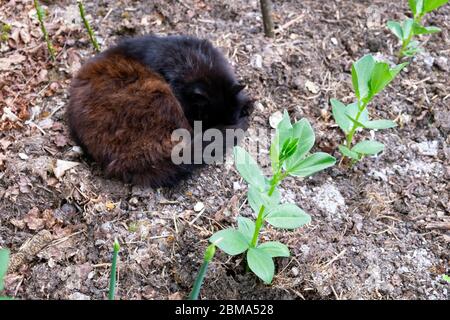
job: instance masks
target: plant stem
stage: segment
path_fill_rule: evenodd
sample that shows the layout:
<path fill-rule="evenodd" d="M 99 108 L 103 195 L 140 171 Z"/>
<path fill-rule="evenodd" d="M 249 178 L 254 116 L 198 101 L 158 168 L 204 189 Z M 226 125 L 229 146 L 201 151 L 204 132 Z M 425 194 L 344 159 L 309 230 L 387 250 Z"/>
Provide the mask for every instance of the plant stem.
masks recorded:
<path fill-rule="evenodd" d="M 360 126 L 356 123 L 353 123 L 353 126 L 346 138 L 346 147 L 349 149 L 351 149 L 351 145 L 352 143 L 353 137 L 356 131 L 359 127 Z M 368 102 L 362 102 L 359 100 L 358 99 L 359 110 L 355 118 L 356 121 L 359 121 L 360 116 L 367 106 Z"/>
<path fill-rule="evenodd" d="M 260 0 L 261 9 L 263 18 L 264 30 L 266 36 L 272 38 L 274 37 L 274 30 L 272 16 L 272 1 L 270 0 Z"/>
<path fill-rule="evenodd" d="M 44 23 L 44 19 L 41 6 L 39 4 L 38 0 L 34 0 L 34 5 L 36 10 L 42 33 L 43 33 L 44 39 L 46 42 L 50 56 L 53 61 L 55 60 L 55 51 L 51 42 L 50 41 L 49 36 L 45 27 Z"/>
<path fill-rule="evenodd" d="M 208 267 L 209 264 L 212 260 L 214 256 L 215 252 L 215 244 L 210 244 L 205 251 L 204 260 L 197 277 L 194 283 L 193 288 L 190 295 L 189 296 L 189 300 L 197 300 L 200 292 L 201 287 L 203 283 Z"/>
<path fill-rule="evenodd" d="M 108 298 L 110 300 L 114 300 L 116 284 L 117 262 L 118 255 L 120 248 L 120 246 L 117 240 L 115 240 L 113 248 L 113 255 L 111 267 L 110 282 Z"/>
<path fill-rule="evenodd" d="M 100 48 L 97 41 L 93 31 L 90 25 L 85 16 L 85 12 L 83 4 L 81 0 L 77 0 L 80 14 L 86 29 L 88 31 L 89 37 L 91 42 L 94 47 L 95 51 L 98 52 L 100 51 Z"/>
<path fill-rule="evenodd" d="M 404 52 L 407 47 L 412 39 L 413 35 L 413 34 L 412 30 L 411 33 L 407 39 L 402 42 L 402 47 L 400 51 L 399 52 L 398 57 L 399 61 L 404 56 Z"/>
<path fill-rule="evenodd" d="M 255 229 L 252 240 L 250 244 L 250 247 L 255 248 L 258 242 L 259 234 L 259 233 L 264 221 L 264 215 L 265 207 L 266 206 L 262 205 L 258 213 L 257 219 L 255 223 Z M 268 196 L 271 197 L 276 188 L 279 183 L 286 177 L 288 173 L 286 172 L 282 174 L 281 172 L 283 164 L 284 163 L 281 163 L 278 170 L 273 177 L 273 178 L 271 182 L 271 186 L 268 192 Z"/>

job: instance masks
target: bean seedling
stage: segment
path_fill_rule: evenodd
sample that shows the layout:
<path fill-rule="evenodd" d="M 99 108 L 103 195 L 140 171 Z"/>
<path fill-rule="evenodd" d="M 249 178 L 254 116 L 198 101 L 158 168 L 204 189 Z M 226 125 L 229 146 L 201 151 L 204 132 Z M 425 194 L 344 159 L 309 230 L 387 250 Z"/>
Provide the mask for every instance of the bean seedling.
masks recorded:
<path fill-rule="evenodd" d="M 9 250 L 5 249 L 0 249 L 0 293 L 4 288 L 4 278 L 6 274 L 8 268 L 9 260 Z M 4 296 L 0 296 L 0 300 L 8 300 L 11 298 Z"/>
<path fill-rule="evenodd" d="M 200 292 L 201 287 L 203 283 L 205 276 L 206 275 L 209 263 L 211 262 L 215 254 L 216 248 L 215 244 L 213 243 L 208 246 L 205 252 L 204 256 L 203 263 L 199 271 L 198 275 L 196 279 L 191 293 L 189 297 L 189 300 L 197 300 Z"/>
<path fill-rule="evenodd" d="M 421 22 L 425 14 L 430 12 L 440 7 L 448 2 L 450 0 L 409 0 L 409 5 L 413 14 L 413 18 L 409 18 L 400 23 L 396 21 L 388 21 L 387 26 L 400 41 L 402 46 L 398 54 L 399 59 L 405 56 L 412 57 L 421 50 L 420 43 L 414 40 L 414 36 L 420 35 L 437 33 L 441 31 L 440 28 L 433 26 L 422 26 Z"/>
<path fill-rule="evenodd" d="M 116 287 L 117 266 L 117 262 L 118 254 L 120 250 L 120 246 L 118 240 L 117 242 L 117 238 L 114 242 L 113 247 L 113 254 L 111 266 L 110 281 L 108 299 L 110 300 L 114 300 Z"/>
<path fill-rule="evenodd" d="M 339 146 L 340 152 L 346 157 L 352 158 L 352 162 L 360 161 L 365 155 L 374 155 L 384 150 L 384 145 L 374 140 L 364 140 L 352 146 L 354 136 L 357 130 L 361 128 L 378 130 L 396 127 L 396 122 L 389 120 L 370 120 L 367 107 L 374 97 L 388 85 L 402 69 L 407 63 L 400 64 L 391 69 L 388 63 L 378 61 L 371 55 L 366 55 L 354 63 L 352 67 L 352 84 L 358 101 L 347 105 L 336 99 L 331 99 L 332 111 L 333 116 L 337 124 L 345 134 L 346 138 L 346 143 Z"/>
<path fill-rule="evenodd" d="M 315 142 L 314 132 L 309 122 L 305 118 L 292 125 L 286 110 L 283 117 L 278 125 L 275 136 L 270 148 L 270 156 L 273 176 L 269 178 L 265 176 L 257 163 L 248 152 L 238 146 L 234 148 L 234 159 L 236 168 L 242 177 L 248 184 L 248 203 L 256 214 L 256 221 L 245 217 L 239 216 L 237 220 L 238 227 L 226 229 L 217 232 L 210 238 L 210 242 L 214 243 L 223 251 L 231 256 L 246 253 L 247 266 L 255 274 L 266 283 L 271 283 L 275 270 L 273 258 L 290 256 L 290 252 L 287 246 L 279 242 L 273 241 L 259 243 L 260 233 L 266 222 L 275 228 L 284 229 L 295 229 L 311 222 L 311 217 L 296 205 L 291 203 L 280 204 L 281 195 L 277 187 L 288 175 L 298 177 L 307 177 L 317 172 L 325 169 L 335 164 L 336 159 L 327 153 L 319 152 L 312 154 L 308 154 Z"/>

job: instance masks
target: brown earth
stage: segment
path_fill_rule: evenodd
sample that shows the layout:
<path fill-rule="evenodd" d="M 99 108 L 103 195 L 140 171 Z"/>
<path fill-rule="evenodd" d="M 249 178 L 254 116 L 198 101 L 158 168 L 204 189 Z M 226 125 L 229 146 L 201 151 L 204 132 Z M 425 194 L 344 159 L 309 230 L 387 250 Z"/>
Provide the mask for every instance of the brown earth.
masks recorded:
<path fill-rule="evenodd" d="M 58 54 L 56 62 L 49 61 L 31 1 L 1 0 L 0 20 L 13 26 L 0 45 L 0 193 L 0 247 L 8 247 L 13 253 L 14 270 L 6 278 L 6 293 L 17 298 L 38 299 L 104 299 L 107 293 L 112 242 L 116 236 L 123 245 L 120 255 L 118 297 L 122 299 L 180 299 L 188 295 L 210 235 L 219 229 L 235 225 L 237 215 L 251 216 L 252 212 L 245 202 L 246 186 L 232 165 L 207 166 L 175 189 L 142 189 L 102 178 L 100 171 L 83 157 L 68 136 L 64 115 L 69 80 L 84 60 L 93 55 L 92 47 L 79 19 L 76 5 L 69 1 L 45 1 L 47 11 L 46 24 Z M 273 285 L 264 285 L 254 276 L 244 272 L 242 257 L 230 258 L 219 252 L 210 268 L 201 296 L 206 299 L 449 299 L 449 285 L 442 280 L 442 274 L 449 272 L 450 214 L 450 107 L 449 64 L 450 54 L 450 9 L 448 5 L 428 15 L 425 22 L 443 28 L 441 33 L 421 38 L 425 48 L 389 88 L 379 95 L 369 108 L 373 117 L 395 119 L 400 127 L 372 133 L 387 146 L 381 155 L 364 159 L 350 170 L 338 166 L 304 180 L 288 178 L 281 187 L 283 201 L 294 201 L 312 216 L 312 224 L 293 232 L 265 229 L 262 238 L 283 241 L 291 250 L 293 257 L 278 259 Z M 404 18 L 408 13 L 407 1 L 333 1 L 295 0 L 275 1 L 275 24 L 279 31 L 273 40 L 264 38 L 257 0 L 206 1 L 195 0 L 114 1 L 85 1 L 86 12 L 104 49 L 122 36 L 148 33 L 169 34 L 187 33 L 210 39 L 226 53 L 257 103 L 251 122 L 251 129 L 269 129 L 269 115 L 286 108 L 294 119 L 305 117 L 313 124 L 317 138 L 316 148 L 340 157 L 335 148 L 343 138 L 330 115 L 329 98 L 338 98 L 350 103 L 353 97 L 349 70 L 353 62 L 368 52 L 393 62 L 398 43 L 385 27 L 387 20 Z M 55 176 L 62 167 L 56 160 L 74 161 L 79 165 Z M 200 216 L 193 208 L 199 201 L 206 207 Z"/>

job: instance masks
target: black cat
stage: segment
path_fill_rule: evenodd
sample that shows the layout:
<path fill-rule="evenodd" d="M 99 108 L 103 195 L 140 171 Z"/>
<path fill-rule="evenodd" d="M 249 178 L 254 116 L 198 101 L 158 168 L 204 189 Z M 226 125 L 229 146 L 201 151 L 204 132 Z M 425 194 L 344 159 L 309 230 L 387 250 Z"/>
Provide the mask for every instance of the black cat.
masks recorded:
<path fill-rule="evenodd" d="M 243 91 L 243 86 L 238 83 L 229 64 L 224 57 L 209 41 L 183 36 L 145 36 L 126 40 L 91 59 L 82 67 L 72 82 L 67 113 L 70 130 L 74 139 L 85 151 L 91 157 L 102 166 L 108 176 L 119 178 L 126 182 L 157 187 L 174 185 L 194 169 L 193 165 L 176 165 L 171 160 L 171 151 L 178 141 L 171 141 L 172 131 L 182 128 L 192 132 L 194 121 L 202 121 L 203 130 L 210 128 L 246 128 L 252 103 Z"/>

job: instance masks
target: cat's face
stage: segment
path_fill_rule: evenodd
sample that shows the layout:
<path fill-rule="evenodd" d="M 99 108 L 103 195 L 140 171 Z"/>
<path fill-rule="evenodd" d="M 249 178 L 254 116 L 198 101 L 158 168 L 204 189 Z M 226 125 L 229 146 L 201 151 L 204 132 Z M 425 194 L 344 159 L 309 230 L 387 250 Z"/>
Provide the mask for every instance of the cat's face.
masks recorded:
<path fill-rule="evenodd" d="M 243 91 L 244 86 L 237 84 L 226 84 L 217 82 L 209 85 L 205 83 L 195 83 L 191 85 L 187 91 L 187 102 L 189 106 L 185 112 L 188 119 L 192 121 L 202 121 L 202 125 L 204 129 L 220 126 L 231 126 L 236 125 L 247 120 L 252 111 L 253 103 Z"/>

